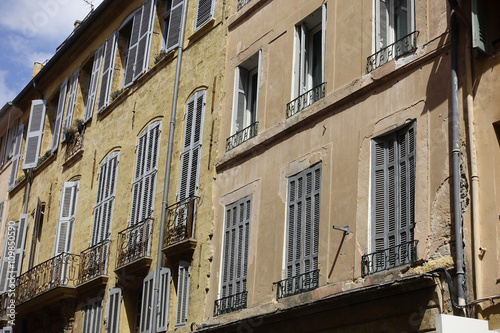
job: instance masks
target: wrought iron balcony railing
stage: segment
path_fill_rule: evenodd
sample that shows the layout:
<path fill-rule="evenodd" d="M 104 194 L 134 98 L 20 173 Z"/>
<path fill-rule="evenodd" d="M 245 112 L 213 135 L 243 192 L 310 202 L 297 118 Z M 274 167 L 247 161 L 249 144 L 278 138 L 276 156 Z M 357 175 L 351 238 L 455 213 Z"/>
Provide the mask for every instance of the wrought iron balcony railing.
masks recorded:
<path fill-rule="evenodd" d="M 219 299 L 214 302 L 214 317 L 224 314 L 236 311 L 247 307 L 247 301 L 248 291 L 243 292 L 239 293 Z"/>
<path fill-rule="evenodd" d="M 252 0 L 238 0 L 237 7 L 237 11 L 238 11 L 249 2 Z"/>
<path fill-rule="evenodd" d="M 43 293 L 57 287 L 70 286 L 76 286 L 78 274 L 79 256 L 71 253 L 62 253 L 32 268 L 25 273 L 18 277 L 16 291 L 16 303 L 20 304 L 30 300 Z"/>
<path fill-rule="evenodd" d="M 109 240 L 105 240 L 81 252 L 80 257 L 80 268 L 79 275 L 78 284 L 82 284 L 97 277 L 101 276 L 106 275 L 106 271 L 108 255 L 109 244 Z"/>
<path fill-rule="evenodd" d="M 413 264 L 417 259 L 417 247 L 418 241 L 414 240 L 392 247 L 377 251 L 373 253 L 364 255 L 362 257 L 362 277 L 375 273 L 407 264 Z"/>
<path fill-rule="evenodd" d="M 66 145 L 65 158 L 66 162 L 68 160 L 82 149 L 83 145 L 83 137 L 84 139 L 83 133 L 85 132 L 81 131 L 83 132 L 76 132 L 70 140 L 66 140 Z"/>
<path fill-rule="evenodd" d="M 258 123 L 257 121 L 240 131 L 237 132 L 226 140 L 226 152 L 232 149 L 246 141 L 256 136 L 257 134 L 258 127 Z"/>
<path fill-rule="evenodd" d="M 375 53 L 367 58 L 366 72 L 367 74 L 391 60 L 398 57 L 410 52 L 416 50 L 418 31 L 414 31 L 392 44 L 391 44 Z"/>
<path fill-rule="evenodd" d="M 192 196 L 167 207 L 167 220 L 163 246 L 164 247 L 175 244 L 190 238 L 194 238 L 196 207 L 199 201 L 199 197 L 195 196 Z"/>
<path fill-rule="evenodd" d="M 9 294 L 10 293 L 6 292 L 0 295 L 0 320 L 7 320 L 8 310 L 9 312 L 8 306 L 10 302 Z"/>
<path fill-rule="evenodd" d="M 321 84 L 306 92 L 293 100 L 287 104 L 286 109 L 286 117 L 288 118 L 299 112 L 303 110 L 317 101 L 321 99 L 325 96 L 326 82 Z"/>
<path fill-rule="evenodd" d="M 153 224 L 153 218 L 149 218 L 118 233 L 118 248 L 116 268 L 119 268 L 141 258 L 149 256 L 150 250 L 150 241 Z"/>
<path fill-rule="evenodd" d="M 318 269 L 298 275 L 282 280 L 277 283 L 277 299 L 278 299 L 298 294 L 316 289 L 319 285 L 319 269 Z"/>

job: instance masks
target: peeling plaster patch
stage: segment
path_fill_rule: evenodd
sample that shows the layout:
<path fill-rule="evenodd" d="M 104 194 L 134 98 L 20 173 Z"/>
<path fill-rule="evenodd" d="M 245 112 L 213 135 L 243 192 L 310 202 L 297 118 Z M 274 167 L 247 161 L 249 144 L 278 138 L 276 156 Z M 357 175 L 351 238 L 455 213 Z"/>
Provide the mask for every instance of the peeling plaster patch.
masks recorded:
<path fill-rule="evenodd" d="M 466 174 L 465 166 L 462 162 L 460 165 L 460 194 L 461 210 L 462 214 L 468 209 L 470 200 L 469 199 L 469 186 Z"/>
<path fill-rule="evenodd" d="M 428 257 L 431 259 L 436 259 L 451 255 L 450 248 L 451 221 L 450 208 L 450 180 L 448 177 L 440 186 L 436 193 L 432 206 L 431 217 L 431 229 L 426 246 L 427 248 L 425 252 L 429 254 Z"/>

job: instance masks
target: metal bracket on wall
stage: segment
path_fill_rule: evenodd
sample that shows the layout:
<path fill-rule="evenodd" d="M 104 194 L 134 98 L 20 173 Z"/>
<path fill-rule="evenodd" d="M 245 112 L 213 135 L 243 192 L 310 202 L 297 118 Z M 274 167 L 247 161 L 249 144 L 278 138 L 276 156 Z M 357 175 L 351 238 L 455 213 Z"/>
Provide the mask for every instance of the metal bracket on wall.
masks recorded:
<path fill-rule="evenodd" d="M 346 235 L 349 234 L 349 226 L 340 227 L 338 226 L 332 225 L 333 229 L 343 231 L 345 236 Z"/>

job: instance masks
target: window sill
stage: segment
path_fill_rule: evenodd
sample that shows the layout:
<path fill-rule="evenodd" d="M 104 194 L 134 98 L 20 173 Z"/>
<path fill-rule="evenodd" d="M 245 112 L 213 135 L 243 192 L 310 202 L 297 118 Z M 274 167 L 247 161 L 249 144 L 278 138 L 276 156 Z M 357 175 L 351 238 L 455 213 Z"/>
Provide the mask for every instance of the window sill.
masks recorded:
<path fill-rule="evenodd" d="M 83 156 L 84 150 L 82 149 L 80 149 L 66 160 L 62 165 L 63 167 L 63 169 L 67 169 L 69 167 L 73 165 Z"/>
<path fill-rule="evenodd" d="M 199 39 L 211 30 L 215 25 L 215 18 L 213 17 L 203 25 L 196 30 L 188 37 L 189 43 L 193 43 Z"/>
<path fill-rule="evenodd" d="M 113 110 L 123 101 L 128 97 L 130 89 L 130 87 L 129 87 L 125 89 L 124 89 L 120 95 L 111 101 L 110 102 L 105 108 L 101 110 L 102 111 L 96 114 L 100 118 L 104 118 Z M 133 82 L 137 82 L 137 80 Z"/>

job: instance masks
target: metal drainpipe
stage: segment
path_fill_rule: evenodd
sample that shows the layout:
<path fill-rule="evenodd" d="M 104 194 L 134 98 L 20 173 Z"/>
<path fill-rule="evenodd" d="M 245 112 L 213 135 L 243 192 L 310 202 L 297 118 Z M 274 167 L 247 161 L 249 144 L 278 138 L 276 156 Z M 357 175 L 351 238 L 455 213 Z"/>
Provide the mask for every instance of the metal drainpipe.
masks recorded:
<path fill-rule="evenodd" d="M 151 328 L 153 333 L 157 333 L 157 318 L 159 310 L 158 302 L 159 298 L 159 288 L 160 270 L 162 266 L 162 258 L 163 260 L 162 248 L 166 215 L 166 210 L 168 206 L 168 202 L 169 180 L 170 176 L 174 137 L 176 110 L 178 95 L 178 88 L 179 84 L 183 50 L 184 34 L 186 18 L 187 14 L 188 0 L 184 0 L 184 4 L 181 24 L 179 36 L 179 40 L 176 69 L 174 86 L 170 122 L 166 164 L 161 215 L 159 240 L 158 245 L 157 261 L 154 284 L 153 307 L 152 327 Z"/>
<path fill-rule="evenodd" d="M 458 26 L 456 14 L 453 9 L 450 14 L 451 54 L 451 102 L 452 112 L 451 116 L 452 156 L 453 188 L 454 217 L 455 231 L 456 259 L 457 281 L 457 289 L 458 303 L 461 307 L 465 305 L 465 293 L 464 289 L 465 285 L 464 272 L 462 219 L 461 212 L 460 189 L 460 157 L 459 134 L 458 94 Z"/>

